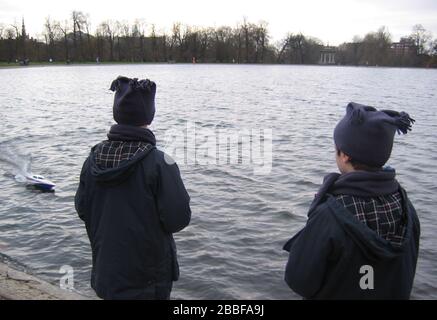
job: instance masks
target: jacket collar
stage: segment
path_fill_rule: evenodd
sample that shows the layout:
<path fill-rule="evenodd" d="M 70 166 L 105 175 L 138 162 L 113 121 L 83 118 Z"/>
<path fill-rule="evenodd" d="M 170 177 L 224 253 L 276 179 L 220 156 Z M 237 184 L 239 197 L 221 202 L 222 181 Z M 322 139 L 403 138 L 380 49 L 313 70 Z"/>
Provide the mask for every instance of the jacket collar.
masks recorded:
<path fill-rule="evenodd" d="M 390 167 L 385 167 L 384 169 L 376 172 L 360 171 L 356 171 L 344 174 L 335 173 L 331 173 L 324 177 L 323 183 L 310 206 L 309 215 L 317 205 L 324 201 L 326 194 L 338 195 L 343 194 L 361 197 L 373 197 L 395 193 L 399 190 L 400 186 L 396 179 L 395 180 L 396 173 L 394 169 Z"/>
<path fill-rule="evenodd" d="M 116 125 L 112 125 L 108 134 L 108 139 L 114 141 L 143 141 L 148 143 L 154 146 L 156 145 L 156 139 L 152 131 L 148 129 L 141 127 L 126 125 L 118 124 L 114 124 Z"/>

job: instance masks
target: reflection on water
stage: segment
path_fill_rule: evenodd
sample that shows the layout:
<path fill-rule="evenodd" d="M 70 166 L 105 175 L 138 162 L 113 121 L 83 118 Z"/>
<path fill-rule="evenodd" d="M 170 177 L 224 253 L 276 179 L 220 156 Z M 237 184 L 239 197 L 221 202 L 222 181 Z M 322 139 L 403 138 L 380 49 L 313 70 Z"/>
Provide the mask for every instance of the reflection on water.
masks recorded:
<path fill-rule="evenodd" d="M 180 163 L 181 171 L 192 200 L 192 224 L 176 236 L 181 268 L 181 279 L 174 286 L 173 297 L 187 299 L 258 299 L 297 299 L 282 280 L 287 254 L 281 249 L 284 242 L 305 224 L 308 206 L 325 174 L 335 169 L 331 131 L 344 112 L 343 106 L 351 100 L 383 108 L 407 111 L 417 121 L 409 135 L 396 137 L 395 147 L 389 164 L 397 169 L 399 180 L 408 191 L 422 222 L 421 250 L 413 294 L 413 298 L 437 298 L 436 206 L 437 178 L 437 100 L 434 94 L 437 74 L 434 70 L 300 66 L 169 65 L 114 65 L 7 69 L 1 69 L 0 116 L 2 121 L 0 140 L 0 218 L 0 250 L 55 283 L 59 281 L 59 267 L 70 264 L 75 270 L 76 289 L 92 295 L 89 283 L 91 256 L 85 230 L 74 209 L 73 201 L 81 166 L 91 146 L 104 139 L 108 128 L 112 123 L 112 93 L 108 90 L 110 82 L 118 75 L 148 77 L 157 82 L 157 114 L 152 125 L 160 146 L 168 129 L 183 130 L 188 121 L 205 128 L 221 127 L 236 130 L 265 128 L 273 130 L 272 169 L 269 175 L 254 175 L 253 169 L 233 163 L 226 165 L 197 165 Z M 14 180 L 10 161 L 6 165 L 4 156 L 9 148 L 21 155 L 32 155 L 32 169 L 57 183 L 56 193 L 31 192 Z"/>

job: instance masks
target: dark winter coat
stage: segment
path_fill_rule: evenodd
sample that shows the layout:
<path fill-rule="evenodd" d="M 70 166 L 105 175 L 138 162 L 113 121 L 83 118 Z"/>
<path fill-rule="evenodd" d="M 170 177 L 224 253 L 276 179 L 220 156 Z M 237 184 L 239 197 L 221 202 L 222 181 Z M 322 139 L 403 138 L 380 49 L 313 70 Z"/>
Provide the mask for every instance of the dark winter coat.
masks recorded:
<path fill-rule="evenodd" d="M 178 232 L 188 225 L 191 217 L 188 194 L 181 179 L 177 164 L 169 164 L 165 161 L 164 153 L 156 149 L 153 133 L 147 129 L 116 125 L 111 128 L 108 140 L 93 147 L 83 166 L 80 178 L 80 184 L 75 197 L 75 206 L 80 218 L 84 221 L 92 250 L 92 267 L 91 284 L 99 297 L 107 299 L 154 299 L 150 294 L 150 287 L 157 283 L 176 281 L 179 276 L 179 270 L 174 239 L 172 234 Z"/>
<path fill-rule="evenodd" d="M 289 258 L 285 273 L 285 280 L 292 290 L 305 298 L 312 299 L 408 299 L 412 288 L 418 255 L 420 227 L 416 212 L 405 191 L 396 180 L 394 170 L 386 170 L 377 172 L 356 172 L 343 175 L 335 174 L 328 175 L 310 207 L 306 226 L 285 244 L 284 250 L 289 251 Z M 404 216 L 405 232 L 401 245 L 396 245 L 379 236 L 376 232 L 360 221 L 335 198 L 336 195 L 345 194 L 368 198 L 391 194 L 396 192 L 401 193 Z M 371 266 L 373 270 L 373 289 L 363 288 L 360 284 L 362 277 L 369 275 L 362 266 Z"/>

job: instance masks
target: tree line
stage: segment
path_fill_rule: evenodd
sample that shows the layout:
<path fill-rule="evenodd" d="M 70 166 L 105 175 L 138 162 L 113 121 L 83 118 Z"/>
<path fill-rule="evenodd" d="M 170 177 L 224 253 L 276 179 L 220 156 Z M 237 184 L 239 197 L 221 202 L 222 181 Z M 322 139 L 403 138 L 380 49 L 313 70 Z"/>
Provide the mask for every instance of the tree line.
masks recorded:
<path fill-rule="evenodd" d="M 321 50 L 326 49 L 321 40 L 298 33 L 288 33 L 280 42 L 272 43 L 267 24 L 264 20 L 254 24 L 245 18 L 234 27 L 226 26 L 201 28 L 174 22 L 169 32 L 159 31 L 154 24 L 148 24 L 142 19 L 138 19 L 131 23 L 115 20 L 102 21 L 92 32 L 90 16 L 81 11 L 73 11 L 69 19 L 61 21 L 47 17 L 44 22 L 44 32 L 37 38 L 30 37 L 26 30 L 24 20 L 19 24 L 15 23 L 10 25 L 0 23 L 0 61 L 8 63 L 32 62 L 169 62 L 228 63 L 267 63 L 290 64 L 319 64 Z M 357 36 L 351 41 L 329 49 L 335 52 L 335 63 L 343 65 L 396 66 L 437 67 L 437 39 L 432 40 L 431 33 L 419 24 L 413 27 L 411 33 L 395 43 L 387 28 L 383 27 L 362 37 Z"/>

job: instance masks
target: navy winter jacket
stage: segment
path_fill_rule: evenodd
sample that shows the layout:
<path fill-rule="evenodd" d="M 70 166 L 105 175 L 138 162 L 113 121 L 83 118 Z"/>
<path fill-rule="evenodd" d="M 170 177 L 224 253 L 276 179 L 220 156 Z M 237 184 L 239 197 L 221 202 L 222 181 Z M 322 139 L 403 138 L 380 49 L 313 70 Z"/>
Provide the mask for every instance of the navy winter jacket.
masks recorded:
<path fill-rule="evenodd" d="M 175 281 L 180 277 L 173 234 L 181 230 L 188 225 L 191 217 L 188 194 L 181 179 L 179 170 L 176 164 L 167 164 L 164 158 L 164 153 L 156 149 L 154 135 L 146 129 L 146 138 L 141 138 L 151 144 L 144 151 L 138 152 L 131 158 L 112 168 L 102 168 L 96 164 L 96 153 L 101 144 L 94 146 L 84 164 L 80 177 L 80 184 L 75 197 L 75 205 L 79 216 L 85 223 L 92 250 L 92 267 L 91 285 L 99 297 L 106 299 L 149 299 L 150 286 L 163 281 Z M 114 135 L 107 135 L 114 140 L 130 140 L 129 135 Z"/>
<path fill-rule="evenodd" d="M 292 290 L 307 299 L 408 299 L 412 288 L 418 255 L 419 246 L 420 226 L 416 212 L 405 191 L 394 178 L 394 170 L 375 173 L 358 172 L 346 175 L 332 174 L 327 176 L 309 211 L 306 226 L 285 244 L 284 250 L 289 251 L 289 257 L 285 273 L 285 280 Z M 360 221 L 335 199 L 335 194 L 350 194 L 365 197 L 371 197 L 399 190 L 402 196 L 406 229 L 403 242 L 400 246 L 396 246 L 379 236 L 376 232 Z M 373 270 L 373 290 L 362 286 L 362 277 L 370 275 L 363 266 L 370 266 Z"/>

